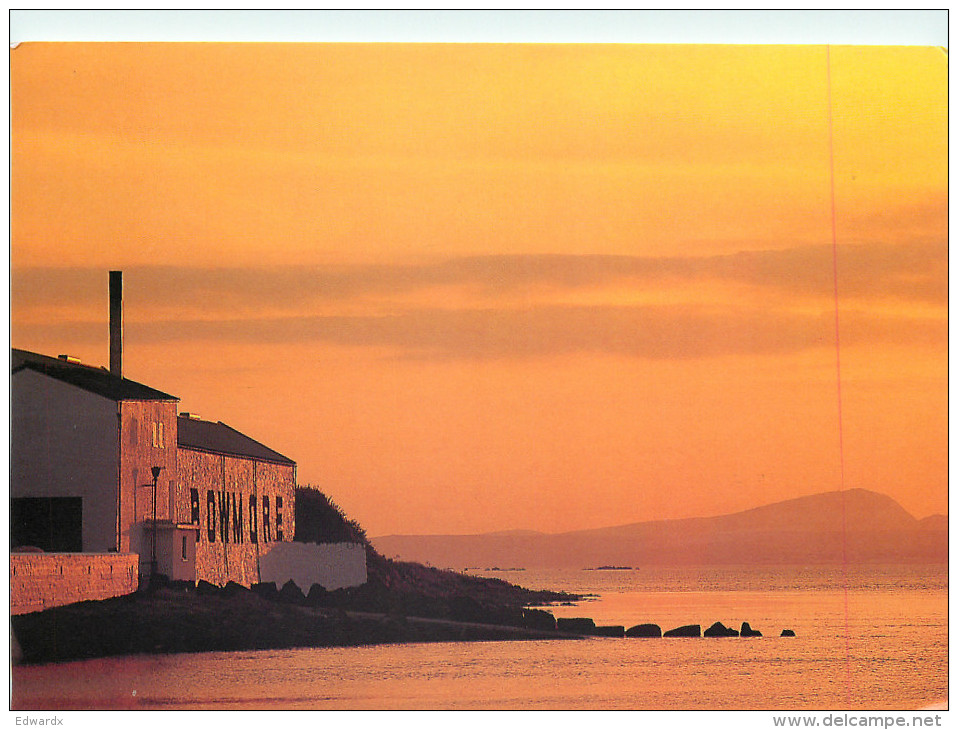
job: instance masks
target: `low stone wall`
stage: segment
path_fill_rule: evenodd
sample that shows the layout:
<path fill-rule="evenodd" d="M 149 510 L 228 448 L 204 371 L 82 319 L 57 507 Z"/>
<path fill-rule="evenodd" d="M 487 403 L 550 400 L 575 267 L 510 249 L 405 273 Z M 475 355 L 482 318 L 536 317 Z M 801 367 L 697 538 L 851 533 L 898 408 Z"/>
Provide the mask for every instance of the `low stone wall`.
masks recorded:
<path fill-rule="evenodd" d="M 23 614 L 86 600 L 98 600 L 133 593 L 138 589 L 138 555 L 134 553 L 11 553 L 10 558 L 10 588 L 11 614 Z"/>
<path fill-rule="evenodd" d="M 366 552 L 364 545 L 356 543 L 339 543 L 323 544 L 292 542 L 274 543 L 268 552 L 260 557 L 260 573 L 262 582 L 274 582 L 279 587 L 292 579 L 306 594 L 313 584 L 318 584 L 329 590 L 363 585 L 367 580 Z"/>

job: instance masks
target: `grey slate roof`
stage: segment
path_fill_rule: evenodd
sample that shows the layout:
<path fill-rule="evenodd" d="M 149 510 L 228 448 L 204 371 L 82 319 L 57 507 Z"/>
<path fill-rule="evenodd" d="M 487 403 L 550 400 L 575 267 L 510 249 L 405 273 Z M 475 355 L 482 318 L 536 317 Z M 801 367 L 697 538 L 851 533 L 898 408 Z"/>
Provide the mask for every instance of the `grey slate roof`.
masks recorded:
<path fill-rule="evenodd" d="M 115 376 L 106 368 L 68 362 L 60 359 L 13 348 L 11 348 L 11 375 L 26 369 L 35 371 L 114 401 L 140 400 L 179 401 L 177 397 L 157 390 L 128 379 Z"/>
<path fill-rule="evenodd" d="M 221 422 L 214 422 L 182 416 L 178 417 L 177 442 L 179 447 L 216 453 L 257 459 L 270 462 L 288 465 L 295 465 L 294 461 L 256 441 Z"/>

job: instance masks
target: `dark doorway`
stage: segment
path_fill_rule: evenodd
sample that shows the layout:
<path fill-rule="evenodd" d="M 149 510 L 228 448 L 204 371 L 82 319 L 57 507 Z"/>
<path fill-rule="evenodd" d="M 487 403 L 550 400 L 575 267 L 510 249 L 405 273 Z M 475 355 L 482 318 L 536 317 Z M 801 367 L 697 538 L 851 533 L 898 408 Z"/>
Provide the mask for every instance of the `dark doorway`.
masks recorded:
<path fill-rule="evenodd" d="M 52 498 L 12 498 L 11 503 L 11 549 L 29 546 L 36 547 L 48 552 L 82 552 L 82 497 L 54 497 Z"/>

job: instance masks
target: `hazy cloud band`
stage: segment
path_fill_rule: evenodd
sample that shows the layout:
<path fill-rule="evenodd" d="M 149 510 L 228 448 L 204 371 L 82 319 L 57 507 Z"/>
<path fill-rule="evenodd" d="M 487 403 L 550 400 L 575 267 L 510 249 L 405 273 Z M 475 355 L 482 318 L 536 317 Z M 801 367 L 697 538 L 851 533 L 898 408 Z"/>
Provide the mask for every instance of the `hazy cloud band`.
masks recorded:
<path fill-rule="evenodd" d="M 700 358 L 732 354 L 776 354 L 834 345 L 834 314 L 825 310 L 818 317 L 752 309 L 729 309 L 714 307 L 543 307 L 520 310 L 457 310 L 421 309 L 390 316 L 326 317 L 161 321 L 138 323 L 128 329 L 128 339 L 142 344 L 199 340 L 281 344 L 321 342 L 350 346 L 386 347 L 408 356 L 447 359 L 527 358 L 579 352 L 595 352 L 658 359 Z M 849 345 L 865 342 L 890 342 L 905 345 L 936 346 L 947 343 L 947 320 L 876 317 L 856 311 L 842 314 L 842 343 Z M 93 342 L 103 340 L 107 331 L 104 322 L 41 325 L 36 332 L 52 339 Z"/>
<path fill-rule="evenodd" d="M 548 286 L 563 289 L 586 289 L 619 282 L 689 281 L 725 281 L 807 295 L 830 295 L 833 289 L 831 246 L 807 246 L 780 250 L 746 251 L 729 255 L 701 257 L 646 257 L 590 255 L 513 255 L 466 257 L 409 265 L 371 265 L 249 268 L 131 267 L 124 270 L 140 301 L 203 307 L 242 305 L 250 308 L 317 301 L 346 301 L 370 296 L 389 297 L 441 286 L 472 287 L 489 297 L 537 286 Z M 843 296 L 893 298 L 947 305 L 947 241 L 900 245 L 878 244 L 841 246 L 839 253 L 839 290 Z M 12 272 L 11 290 L 14 306 L 97 304 L 104 301 L 106 271 L 94 269 L 25 268 Z"/>

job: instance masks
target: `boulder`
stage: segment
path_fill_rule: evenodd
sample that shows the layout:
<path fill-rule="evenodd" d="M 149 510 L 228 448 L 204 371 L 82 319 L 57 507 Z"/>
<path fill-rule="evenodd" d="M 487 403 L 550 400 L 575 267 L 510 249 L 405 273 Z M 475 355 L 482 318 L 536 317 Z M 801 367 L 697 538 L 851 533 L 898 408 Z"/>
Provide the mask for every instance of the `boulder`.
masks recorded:
<path fill-rule="evenodd" d="M 781 634 L 781 637 L 794 637 L 796 636 L 794 631 L 790 629 L 784 629 Z"/>
<path fill-rule="evenodd" d="M 527 628 L 546 631 L 556 631 L 557 627 L 557 623 L 556 619 L 552 613 L 541 609 L 522 609 L 522 618 L 523 626 Z"/>
<path fill-rule="evenodd" d="M 667 631 L 662 635 L 665 637 L 701 637 L 701 629 L 700 625 L 686 625 Z"/>
<path fill-rule="evenodd" d="M 743 622 L 741 626 L 740 635 L 742 637 L 762 637 L 762 632 L 752 629 L 748 622 Z"/>
<path fill-rule="evenodd" d="M 306 597 L 299 586 L 290 578 L 279 591 L 279 596 L 284 602 L 301 605 L 306 604 Z"/>
<path fill-rule="evenodd" d="M 589 618 L 559 618 L 557 621 L 557 630 L 561 632 L 591 635 L 593 634 L 595 627 L 593 619 Z"/>
<path fill-rule="evenodd" d="M 720 622 L 716 622 L 703 632 L 703 636 L 708 637 L 737 637 L 740 633 L 733 629 L 726 627 Z"/>
<path fill-rule="evenodd" d="M 274 600 L 278 597 L 278 593 L 276 585 L 274 582 L 266 582 L 264 583 L 256 583 L 251 586 L 251 591 L 255 594 L 265 599 Z"/>
<path fill-rule="evenodd" d="M 232 596 L 249 592 L 249 589 L 242 585 L 233 581 L 229 581 L 222 589 L 222 592 L 226 595 Z"/>
<path fill-rule="evenodd" d="M 204 580 L 199 580 L 196 585 L 196 593 L 199 595 L 218 595 L 220 591 L 219 587 Z"/>
<path fill-rule="evenodd" d="M 625 627 L 621 625 L 613 625 L 609 626 L 596 626 L 593 630 L 593 635 L 598 636 L 613 637 L 620 638 L 625 636 Z"/>
<path fill-rule="evenodd" d="M 658 638 L 662 637 L 662 632 L 660 627 L 655 624 L 641 624 L 629 628 L 625 633 L 625 637 L 644 638 Z"/>
<path fill-rule="evenodd" d="M 306 597 L 309 604 L 315 606 L 320 605 L 324 605 L 326 601 L 327 593 L 326 589 L 321 585 L 315 582 L 310 588 Z"/>

